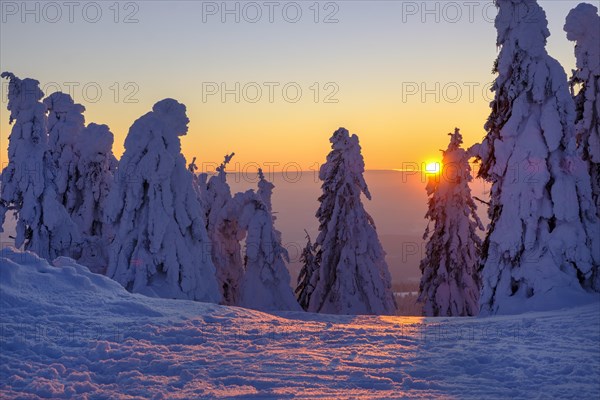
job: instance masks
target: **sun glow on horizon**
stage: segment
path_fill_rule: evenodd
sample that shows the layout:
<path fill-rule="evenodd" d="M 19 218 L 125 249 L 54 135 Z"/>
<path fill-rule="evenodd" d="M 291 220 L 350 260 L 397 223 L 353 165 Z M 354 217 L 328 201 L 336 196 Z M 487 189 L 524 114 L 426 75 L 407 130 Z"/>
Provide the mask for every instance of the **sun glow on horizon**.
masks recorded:
<path fill-rule="evenodd" d="M 435 174 L 439 174 L 441 170 L 441 163 L 438 161 L 432 161 L 425 163 L 425 167 L 424 172 L 427 174 L 431 174 L 431 175 Z"/>

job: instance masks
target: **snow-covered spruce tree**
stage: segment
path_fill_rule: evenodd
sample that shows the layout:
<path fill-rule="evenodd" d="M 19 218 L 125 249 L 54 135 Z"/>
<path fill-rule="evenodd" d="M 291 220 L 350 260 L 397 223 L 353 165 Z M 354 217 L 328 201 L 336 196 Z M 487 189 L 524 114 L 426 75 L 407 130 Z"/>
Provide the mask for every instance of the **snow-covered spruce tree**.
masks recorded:
<path fill-rule="evenodd" d="M 54 173 L 58 199 L 72 217 L 73 211 L 81 201 L 81 192 L 77 189 L 78 173 L 77 168 L 79 156 L 75 149 L 81 132 L 84 128 L 85 122 L 83 114 L 85 107 L 79 104 L 74 103 L 73 99 L 68 94 L 57 92 L 52 94 L 43 101 L 48 111 L 48 132 L 49 156 Z"/>
<path fill-rule="evenodd" d="M 592 184 L 592 191 L 597 211 L 600 216 L 600 43 L 600 17 L 598 13 L 598 8 L 590 4 L 582 3 L 572 10 L 567 17 L 565 27 L 568 39 L 576 42 L 575 51 L 577 62 L 577 69 L 573 71 L 573 75 L 571 79 L 571 86 L 574 93 L 576 85 L 581 85 L 580 91 L 575 95 L 576 109 L 577 113 L 576 122 L 576 132 L 579 145 L 583 152 L 584 160 L 588 163 Z"/>
<path fill-rule="evenodd" d="M 94 272 L 105 274 L 108 262 L 108 247 L 113 235 L 111 227 L 104 219 L 104 213 L 107 197 L 113 182 L 117 161 L 112 152 L 114 137 L 108 126 L 90 123 L 80 134 L 75 146 L 75 151 L 78 156 L 76 189 L 80 194 L 80 198 L 72 212 L 73 219 L 79 228 L 83 240 L 81 254 L 78 261 Z"/>
<path fill-rule="evenodd" d="M 369 200 L 371 196 L 363 176 L 364 164 L 358 137 L 354 135 L 350 136 L 346 129 L 340 128 L 331 136 L 332 149 L 320 171 L 319 176 L 322 181 L 322 194 L 319 199 L 321 204 L 316 215 L 320 223 L 318 236 L 315 244 L 316 250 L 316 261 L 319 266 L 315 273 L 315 288 L 309 299 L 308 311 L 335 314 L 366 314 L 393 315 L 397 309 L 391 288 L 391 280 L 385 258 L 385 253 L 379 241 L 374 222 L 370 215 L 365 210 L 360 197 L 362 192 Z"/>
<path fill-rule="evenodd" d="M 57 199 L 56 188 L 54 184 L 54 171 L 49 160 L 46 110 L 44 104 L 40 101 L 43 96 L 38 81 L 31 79 L 20 79 L 11 73 L 5 72 L 0 76 L 9 80 L 8 95 L 8 109 L 10 113 L 10 123 L 14 123 L 9 139 L 8 152 L 8 164 L 2 172 L 2 186 L 0 196 L 0 222 L 4 225 L 6 212 L 13 211 L 17 219 L 15 245 L 37 253 L 41 257 L 51 261 L 59 256 L 69 256 L 71 250 L 79 241 L 77 229 L 64 208 Z"/>
<path fill-rule="evenodd" d="M 316 284 L 315 283 L 315 279 L 318 275 L 314 272 L 318 269 L 314 250 L 314 246 L 311 241 L 309 234 L 306 232 L 307 243 L 301 254 L 300 259 L 302 263 L 302 267 L 297 280 L 297 285 L 295 292 L 298 302 L 303 309 L 307 310 L 309 305 L 309 301 Z"/>
<path fill-rule="evenodd" d="M 187 168 L 185 159 L 181 153 L 180 136 L 187 134 L 188 119 L 185 106 L 172 99 L 166 99 L 154 104 L 153 110 L 134 122 L 125 141 L 125 151 L 118 165 L 116 178 L 107 200 L 106 215 L 109 223 L 114 224 L 115 236 L 111 244 L 107 275 L 120 283 L 130 291 L 169 298 L 180 298 L 219 303 L 221 299 L 215 275 L 215 269 L 210 256 L 210 246 L 199 202 L 192 184 L 193 177 Z"/>
<path fill-rule="evenodd" d="M 263 172 L 260 167 L 258 170 L 258 188 L 257 193 L 263 202 L 266 207 L 267 211 L 272 214 L 272 196 L 274 187 L 275 187 L 273 183 L 267 180 L 266 179 Z M 277 218 L 272 215 L 273 222 Z"/>
<path fill-rule="evenodd" d="M 216 269 L 216 275 L 223 298 L 223 305 L 239 305 L 239 287 L 243 272 L 243 263 L 241 253 L 241 241 L 245 234 L 239 225 L 239 215 L 243 206 L 238 200 L 233 201 L 230 188 L 227 179 L 226 167 L 235 154 L 226 155 L 223 163 L 217 169 L 216 174 L 209 179 L 205 191 L 201 190 L 206 212 L 207 228 L 209 238 L 212 244 L 212 260 Z"/>
<path fill-rule="evenodd" d="M 290 276 L 285 264 L 289 259 L 288 253 L 281 243 L 281 234 L 274 226 L 274 218 L 270 210 L 272 190 L 275 186 L 266 180 L 259 168 L 259 189 L 257 194 L 251 191 L 239 195 L 244 198 L 244 205 L 240 218 L 240 226 L 247 230 L 246 244 L 244 261 L 245 267 L 240 286 L 240 306 L 263 311 L 297 311 L 301 310 L 290 286 Z"/>
<path fill-rule="evenodd" d="M 443 152 L 442 169 L 439 175 L 431 176 L 426 188 L 429 199 L 429 206 L 426 216 L 434 226 L 431 233 L 429 223 L 424 235 L 424 239 L 429 238 L 426 248 L 426 255 L 420 265 L 422 276 L 420 286 L 419 302 L 423 303 L 424 316 L 470 316 L 477 315 L 479 311 L 480 281 L 478 270 L 481 245 L 481 240 L 477 234 L 478 229 L 483 230 L 483 226 L 476 212 L 477 208 L 472 198 L 469 183 L 472 179 L 468 153 L 461 147 L 463 140 L 457 128 L 451 137 L 447 150 Z"/>
<path fill-rule="evenodd" d="M 577 152 L 574 131 L 575 110 L 566 75 L 559 63 L 548 55 L 545 49 L 546 40 L 549 35 L 545 13 L 535 0 L 495 0 L 499 10 L 496 22 L 500 52 L 494 68 L 498 75 L 493 88 L 495 98 L 491 105 L 492 111 L 485 127 L 488 133 L 478 150 L 481 161 L 479 175 L 491 182 L 490 227 L 483 248 L 481 314 L 510 313 L 553 308 L 588 300 L 585 290 L 599 289 L 597 273 L 600 258 L 598 222 L 591 195 L 591 185 L 587 167 Z"/>

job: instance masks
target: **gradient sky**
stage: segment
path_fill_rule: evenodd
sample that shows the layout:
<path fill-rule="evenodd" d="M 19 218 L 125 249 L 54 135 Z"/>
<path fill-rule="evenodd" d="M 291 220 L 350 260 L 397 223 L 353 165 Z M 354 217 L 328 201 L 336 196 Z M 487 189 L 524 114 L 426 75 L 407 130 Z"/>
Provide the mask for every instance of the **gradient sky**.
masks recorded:
<path fill-rule="evenodd" d="M 198 164 L 210 170 L 228 152 L 235 151 L 239 170 L 269 163 L 309 170 L 325 160 L 331 133 L 341 125 L 360 136 L 367 169 L 397 169 L 439 157 L 439 149 L 447 147 L 447 133 L 460 126 L 468 146 L 484 137 L 483 125 L 489 113 L 490 95 L 483 90 L 495 77 L 490 73 L 497 53 L 491 1 L 480 1 L 470 17 L 467 2 L 357 1 L 319 2 L 319 23 L 315 23 L 314 1 L 298 1 L 303 14 L 297 23 L 286 22 L 296 16 L 291 2 L 278 2 L 271 24 L 265 2 L 258 2 L 264 15 L 253 24 L 243 17 L 254 18 L 255 10 L 247 7 L 238 24 L 230 14 L 224 24 L 220 15 L 203 14 L 203 9 L 222 8 L 222 2 L 181 1 L 119 2 L 120 11 L 115 24 L 114 1 L 98 2 L 103 14 L 95 24 L 87 21 L 96 18 L 94 6 L 83 0 L 74 10 L 73 22 L 69 21 L 68 8 L 61 6 L 62 17 L 57 17 L 56 9 L 39 2 L 39 23 L 35 14 L 23 15 L 22 2 L 3 2 L 0 30 L 0 70 L 14 72 L 17 76 L 37 78 L 51 93 L 58 85 L 66 92 L 70 81 L 80 85 L 72 91 L 76 100 L 86 106 L 86 122 L 107 123 L 115 135 L 115 154 L 120 157 L 128 127 L 157 101 L 170 96 L 186 104 L 191 121 L 189 134 L 182 140 L 185 157 L 198 156 Z M 540 0 L 547 13 L 551 34 L 547 50 L 569 71 L 574 67 L 573 47 L 562 30 L 566 15 L 579 1 Z M 212 82 L 230 87 L 255 82 L 262 88 L 262 97 L 256 104 L 228 95 L 224 104 L 218 94 L 203 99 L 203 87 Z M 9 127 L 6 106 L 6 86 L 3 82 L 0 118 L 0 155 L 5 163 Z M 402 89 L 424 86 L 435 91 L 436 83 L 448 90 L 437 102 L 433 93 L 423 100 L 420 93 L 408 96 Z M 300 100 L 294 104 L 283 99 L 282 86 L 293 81 L 303 90 Z M 323 96 L 337 86 L 336 103 L 324 103 Z M 265 82 L 278 82 L 271 104 Z M 322 23 L 326 15 L 334 11 L 338 23 Z M 137 23 L 123 23 L 126 16 L 133 12 Z M 423 4 L 440 12 L 424 15 Z M 316 103 L 313 96 L 316 81 L 321 97 Z M 125 97 L 138 89 L 131 99 L 138 103 L 127 102 Z M 95 87 L 100 87 L 102 94 L 96 101 Z M 249 85 L 248 97 L 254 97 L 254 89 Z M 469 86 L 474 88 L 474 98 L 469 98 Z M 463 17 L 457 18 L 457 5 Z M 463 92 L 458 99 L 456 87 Z M 237 2 L 228 2 L 232 9 Z"/>

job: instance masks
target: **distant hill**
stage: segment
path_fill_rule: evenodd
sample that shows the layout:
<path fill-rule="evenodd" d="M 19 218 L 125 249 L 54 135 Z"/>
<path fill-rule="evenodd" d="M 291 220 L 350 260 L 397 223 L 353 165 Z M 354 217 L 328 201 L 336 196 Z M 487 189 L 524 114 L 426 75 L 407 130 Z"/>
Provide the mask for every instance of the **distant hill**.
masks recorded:
<path fill-rule="evenodd" d="M 425 190 L 426 177 L 417 172 L 395 171 L 365 171 L 365 178 L 372 196 L 372 201 L 362 198 L 366 208 L 374 219 L 380 239 L 387 254 L 387 260 L 394 285 L 408 281 L 418 281 L 420 277 L 419 263 L 424 253 L 422 235 L 428 222 L 424 219 L 427 207 L 427 198 Z M 267 174 L 267 178 L 274 183 L 273 206 L 277 218 L 276 226 L 282 233 L 284 244 L 290 254 L 289 267 L 294 287 L 297 274 L 300 270 L 299 255 L 306 242 L 304 229 L 308 231 L 314 242 L 318 227 L 315 213 L 319 205 L 317 200 L 321 193 L 320 184 L 317 174 L 313 171 Z M 258 181 L 255 173 L 229 173 L 228 178 L 233 193 L 255 188 Z M 14 234 L 14 219 L 7 213 L 4 233 L 0 234 L 0 245 L 4 247 L 14 243 L 8 236 Z M 473 185 L 473 194 L 486 199 L 484 183 L 477 179 Z M 484 217 L 485 211 L 482 207 L 479 214 Z"/>

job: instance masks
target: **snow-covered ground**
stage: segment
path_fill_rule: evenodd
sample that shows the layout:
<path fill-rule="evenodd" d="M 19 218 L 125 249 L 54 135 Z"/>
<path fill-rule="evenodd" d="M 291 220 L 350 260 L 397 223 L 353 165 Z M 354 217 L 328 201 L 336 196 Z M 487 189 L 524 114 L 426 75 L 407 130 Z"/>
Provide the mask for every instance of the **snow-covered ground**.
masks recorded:
<path fill-rule="evenodd" d="M 600 394 L 600 304 L 596 303 L 568 310 L 488 318 L 441 318 L 350 316 L 345 317 L 295 313 L 267 314 L 243 309 L 192 302 L 149 298 L 128 293 L 119 284 L 63 259 L 53 268 L 35 256 L 3 249 L 0 260 L 0 398 L 70 397 L 87 398 L 276 398 L 508 398 L 597 398 Z"/>

